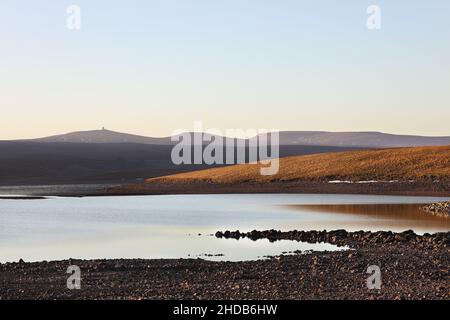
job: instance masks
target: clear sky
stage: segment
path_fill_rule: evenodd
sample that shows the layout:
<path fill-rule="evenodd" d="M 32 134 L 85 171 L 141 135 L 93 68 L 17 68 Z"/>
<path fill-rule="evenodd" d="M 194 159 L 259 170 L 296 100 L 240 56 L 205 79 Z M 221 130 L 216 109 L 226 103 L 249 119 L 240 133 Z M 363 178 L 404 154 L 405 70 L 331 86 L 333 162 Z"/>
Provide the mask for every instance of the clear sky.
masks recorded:
<path fill-rule="evenodd" d="M 446 0 L 304 0 L 159 0 L 116 0 L 1 0 L 0 7 L 0 139 L 26 138 L 105 127 L 112 130 L 155 136 L 164 136 L 179 128 L 192 129 L 194 120 L 202 120 L 206 128 L 257 128 L 291 130 L 372 131 L 428 135 L 450 135 L 450 1 Z M 81 31 L 71 31 L 66 26 L 66 8 L 73 3 L 81 7 Z M 381 8 L 381 30 L 368 30 L 366 9 L 373 3 Z"/>

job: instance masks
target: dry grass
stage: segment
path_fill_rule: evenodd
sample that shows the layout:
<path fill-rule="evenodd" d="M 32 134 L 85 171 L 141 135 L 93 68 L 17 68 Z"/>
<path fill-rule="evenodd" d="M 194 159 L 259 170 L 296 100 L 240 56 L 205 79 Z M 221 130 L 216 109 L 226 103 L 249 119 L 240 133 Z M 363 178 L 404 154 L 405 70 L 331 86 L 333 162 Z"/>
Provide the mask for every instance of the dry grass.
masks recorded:
<path fill-rule="evenodd" d="M 225 183 L 264 182 L 279 181 L 319 181 L 342 180 L 360 181 L 373 180 L 397 180 L 401 181 L 412 180 L 450 180 L 450 146 L 442 147 L 427 147 L 399 148 L 359 151 L 341 152 L 289 157 L 280 159 L 279 173 L 271 176 L 261 176 L 259 164 L 247 164 L 190 172 L 157 178 L 147 179 L 148 183 L 157 182 L 172 183 L 181 182 L 185 183 L 198 182 Z"/>

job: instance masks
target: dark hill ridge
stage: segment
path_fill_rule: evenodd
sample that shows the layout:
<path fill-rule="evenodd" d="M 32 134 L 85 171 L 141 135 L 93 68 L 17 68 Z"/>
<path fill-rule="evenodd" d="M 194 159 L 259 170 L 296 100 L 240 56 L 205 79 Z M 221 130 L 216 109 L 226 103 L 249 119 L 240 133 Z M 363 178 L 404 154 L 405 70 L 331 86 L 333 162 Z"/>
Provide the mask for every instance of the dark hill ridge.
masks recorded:
<path fill-rule="evenodd" d="M 164 144 L 114 143 L 35 142 L 29 141 L 0 141 L 0 185 L 6 186 L 17 185 L 62 184 L 97 183 L 115 183 L 134 182 L 138 179 L 168 175 L 183 172 L 211 168 L 211 166 L 203 165 L 176 165 L 172 163 L 171 158 L 172 145 Z M 359 148 L 341 147 L 309 146 L 290 145 L 280 147 L 280 156 L 287 156 L 349 150 L 354 150 Z"/>
<path fill-rule="evenodd" d="M 434 137 L 410 135 L 400 135 L 377 132 L 337 132 L 315 131 L 282 131 L 280 134 L 280 145 L 326 146 L 374 148 L 397 147 L 432 146 L 437 146 L 450 145 L 450 136 Z M 23 140 L 21 141 L 38 142 L 53 142 L 76 143 L 131 143 L 161 145 L 170 145 L 174 144 L 169 137 L 149 137 L 106 130 L 94 130 L 90 131 L 81 131 L 41 138 L 37 139 Z"/>
<path fill-rule="evenodd" d="M 174 165 L 170 157 L 173 144 L 170 137 L 155 138 L 116 132 L 108 130 L 94 130 L 77 132 L 37 139 L 8 141 L 0 141 L 0 185 L 6 186 L 17 185 L 98 183 L 114 183 L 133 182 L 137 179 L 141 179 L 164 176 L 189 171 L 211 168 L 205 165 Z M 392 135 L 370 132 L 337 133 L 325 132 L 306 132 L 280 132 L 280 157 L 366 149 L 380 147 L 385 145 L 392 146 L 428 145 L 433 144 L 437 145 L 444 144 L 450 145 L 450 137 L 428 137 Z"/>

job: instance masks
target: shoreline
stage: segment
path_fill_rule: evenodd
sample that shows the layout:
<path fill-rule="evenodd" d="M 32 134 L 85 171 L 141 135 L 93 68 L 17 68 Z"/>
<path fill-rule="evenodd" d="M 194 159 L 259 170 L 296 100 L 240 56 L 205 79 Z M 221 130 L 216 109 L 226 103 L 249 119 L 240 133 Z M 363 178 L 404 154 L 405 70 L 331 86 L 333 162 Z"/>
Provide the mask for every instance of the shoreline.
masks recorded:
<path fill-rule="evenodd" d="M 450 232 L 433 234 L 417 235 L 410 230 L 402 233 L 382 232 L 311 231 L 307 232 L 295 231 L 283 232 L 269 230 L 251 232 L 245 235 L 255 239 L 264 237 L 273 240 L 288 239 L 296 241 L 323 241 L 349 246 L 352 250 L 336 251 L 315 251 L 294 255 L 282 255 L 263 260 L 236 262 L 216 262 L 200 259 L 115 259 L 46 261 L 30 263 L 25 262 L 0 264 L 0 299 L 215 299 L 423 299 L 450 299 L 449 264 L 450 252 L 448 247 L 450 243 Z M 68 276 L 66 272 L 69 264 L 81 267 L 81 290 L 70 290 L 65 286 Z M 382 281 L 381 290 L 367 288 L 367 268 L 373 265 L 380 266 Z M 223 231 L 222 235 L 240 237 L 244 234 Z"/>
<path fill-rule="evenodd" d="M 162 182 L 154 183 L 146 183 L 120 186 L 120 187 L 109 188 L 103 195 L 147 195 L 202 194 L 251 194 L 258 193 L 262 194 L 277 193 L 310 194 L 358 194 L 420 196 L 450 197 L 450 181 L 434 182 L 425 181 L 411 182 L 398 182 L 392 183 L 388 182 L 370 183 L 355 183 L 351 184 L 343 183 L 332 183 L 316 181 L 284 181 L 280 182 L 260 183 L 222 184 L 203 182 L 186 182 L 166 183 Z"/>
<path fill-rule="evenodd" d="M 4 198 L 12 197 L 16 194 L 26 197 L 49 197 L 53 196 L 60 197 L 125 196 L 156 195 L 207 194 L 277 194 L 281 193 L 292 194 L 343 194 L 417 196 L 450 197 L 450 181 L 431 182 L 427 181 L 405 182 L 348 183 L 333 183 L 318 181 L 279 181 L 264 183 L 245 183 L 235 184 L 199 182 L 157 182 L 149 183 L 100 185 L 96 184 L 88 185 L 80 184 L 66 185 L 22 186 L 3 186 L 0 189 Z"/>

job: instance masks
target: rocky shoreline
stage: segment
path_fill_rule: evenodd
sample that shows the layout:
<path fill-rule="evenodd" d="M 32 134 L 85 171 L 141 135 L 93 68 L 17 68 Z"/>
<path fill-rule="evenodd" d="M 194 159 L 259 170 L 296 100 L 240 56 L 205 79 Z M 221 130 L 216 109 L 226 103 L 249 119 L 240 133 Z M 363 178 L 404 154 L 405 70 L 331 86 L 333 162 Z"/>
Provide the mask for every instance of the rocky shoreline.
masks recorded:
<path fill-rule="evenodd" d="M 215 236 L 219 238 L 233 239 L 248 238 L 252 240 L 267 239 L 272 242 L 280 240 L 288 240 L 312 243 L 317 243 L 324 242 L 341 246 L 347 246 L 351 248 L 361 248 L 377 246 L 398 245 L 412 245 L 418 248 L 447 248 L 450 244 L 450 232 L 444 232 L 432 234 L 417 235 L 412 230 L 408 230 L 401 233 L 396 233 L 389 231 L 376 231 L 378 232 L 364 231 L 348 232 L 344 229 L 331 231 L 296 231 L 298 230 L 284 232 L 275 230 L 258 231 L 254 230 L 250 232 L 230 231 L 221 232 L 221 231 L 216 232 Z"/>
<path fill-rule="evenodd" d="M 344 230 L 328 231 L 296 231 L 284 232 L 270 230 L 245 233 L 237 232 L 218 232 L 216 236 L 237 239 L 244 237 L 255 239 L 267 238 L 272 241 L 284 239 L 313 242 L 327 242 L 352 248 L 352 250 L 316 252 L 279 256 L 263 260 L 239 262 L 216 262 L 199 259 L 160 259 L 148 260 L 138 259 L 124 260 L 120 259 L 100 260 L 72 260 L 29 263 L 24 262 L 0 264 L 0 299 L 446 299 L 450 299 L 450 259 L 449 246 L 450 232 L 433 234 L 418 235 L 411 231 L 401 233 L 383 232 L 348 232 Z M 81 290 L 70 290 L 66 288 L 67 268 L 71 265 L 78 265 L 81 271 Z M 374 265 L 380 267 L 382 284 L 380 289 L 367 288 L 368 267 Z"/>
<path fill-rule="evenodd" d="M 437 216 L 446 217 L 450 217 L 450 201 L 446 201 L 442 202 L 439 202 L 430 204 L 422 207 L 421 209 L 426 212 Z"/>

